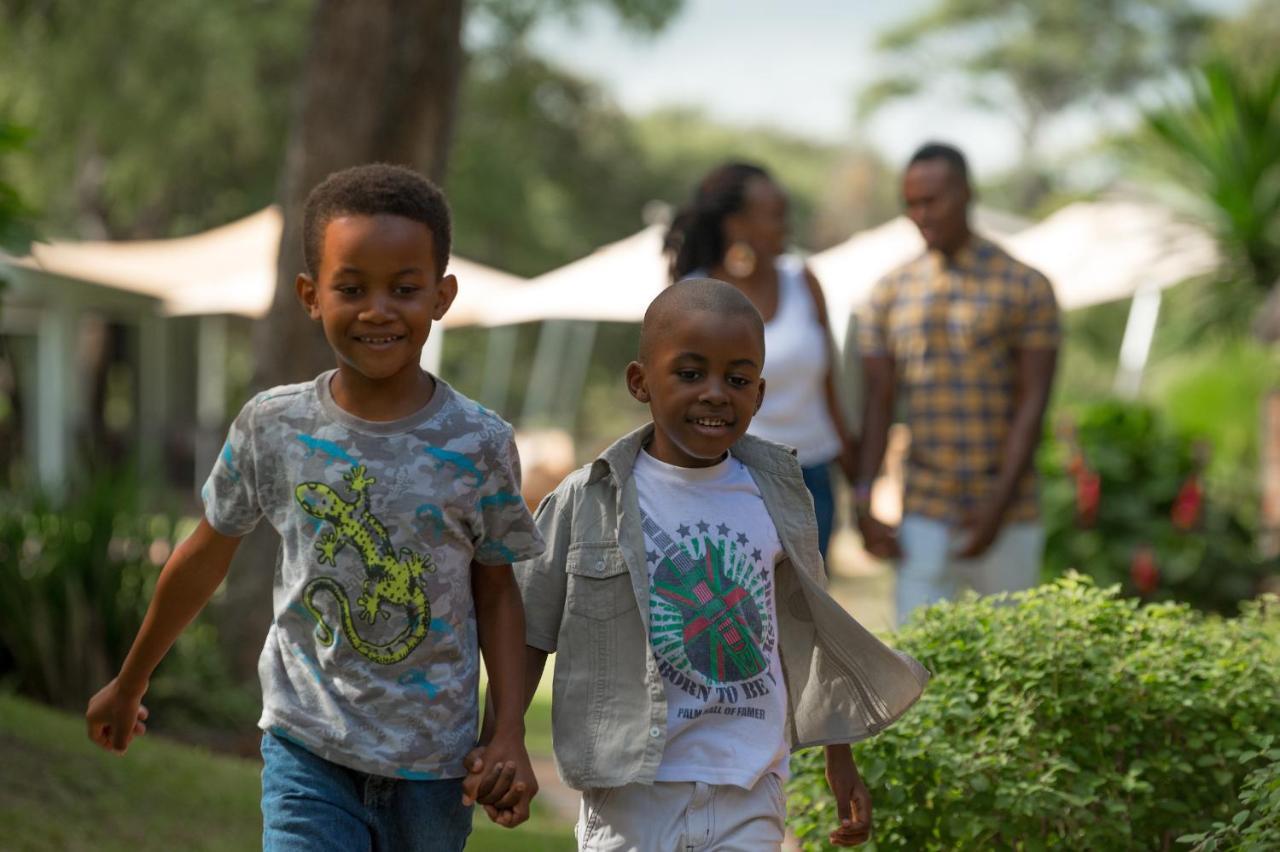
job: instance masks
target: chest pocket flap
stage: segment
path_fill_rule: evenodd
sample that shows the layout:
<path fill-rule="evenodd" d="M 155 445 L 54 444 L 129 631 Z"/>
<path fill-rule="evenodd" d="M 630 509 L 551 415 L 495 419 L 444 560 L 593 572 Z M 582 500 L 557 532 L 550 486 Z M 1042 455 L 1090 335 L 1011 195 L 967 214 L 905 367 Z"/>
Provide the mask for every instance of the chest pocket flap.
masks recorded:
<path fill-rule="evenodd" d="M 575 615 L 597 620 L 608 620 L 636 608 L 637 604 L 628 569 L 616 542 L 582 543 L 573 546 L 567 554 L 565 570 L 568 575 L 567 602 L 569 611 Z"/>

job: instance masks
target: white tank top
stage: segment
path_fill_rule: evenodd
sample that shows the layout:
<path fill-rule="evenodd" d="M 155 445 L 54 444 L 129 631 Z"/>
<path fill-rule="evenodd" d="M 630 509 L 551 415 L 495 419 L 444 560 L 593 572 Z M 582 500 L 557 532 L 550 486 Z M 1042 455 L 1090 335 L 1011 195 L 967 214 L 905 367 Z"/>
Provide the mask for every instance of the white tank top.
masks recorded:
<path fill-rule="evenodd" d="M 827 407 L 825 381 L 830 368 L 826 334 L 819 322 L 816 307 L 806 279 L 802 259 L 785 254 L 777 259 L 778 304 L 773 318 L 765 324 L 766 357 L 763 373 L 766 383 L 764 402 L 748 430 L 751 434 L 795 448 L 801 465 L 808 466 L 829 462 L 840 454 L 841 446 Z"/>

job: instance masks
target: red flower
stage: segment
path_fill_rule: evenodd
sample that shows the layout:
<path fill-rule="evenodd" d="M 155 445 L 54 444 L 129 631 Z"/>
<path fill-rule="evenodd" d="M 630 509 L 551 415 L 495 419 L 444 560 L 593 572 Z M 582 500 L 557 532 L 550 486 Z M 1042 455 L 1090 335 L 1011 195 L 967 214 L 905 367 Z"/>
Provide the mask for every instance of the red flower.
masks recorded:
<path fill-rule="evenodd" d="M 1181 531 L 1190 531 L 1199 523 L 1203 502 L 1203 493 L 1197 475 L 1192 474 L 1181 486 L 1173 504 L 1171 512 L 1171 519 L 1174 526 Z"/>
<path fill-rule="evenodd" d="M 1095 522 L 1100 501 L 1101 483 L 1100 477 L 1096 472 L 1081 464 L 1074 473 L 1076 497 L 1077 523 L 1082 527 L 1091 527 Z"/>
<path fill-rule="evenodd" d="M 1131 560 L 1130 571 L 1131 580 L 1139 593 L 1145 596 L 1154 592 L 1159 587 L 1160 575 L 1154 552 L 1151 547 L 1143 545 L 1135 550 Z"/>

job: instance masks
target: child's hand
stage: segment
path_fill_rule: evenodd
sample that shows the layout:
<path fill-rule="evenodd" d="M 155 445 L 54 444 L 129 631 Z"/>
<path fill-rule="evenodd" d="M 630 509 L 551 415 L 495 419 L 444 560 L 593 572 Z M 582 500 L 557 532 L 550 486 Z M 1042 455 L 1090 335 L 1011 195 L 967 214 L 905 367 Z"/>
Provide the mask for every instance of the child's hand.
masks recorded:
<path fill-rule="evenodd" d="M 855 846 L 864 843 L 869 839 L 872 823 L 872 805 L 869 791 L 859 774 L 847 745 L 827 746 L 826 753 L 826 772 L 828 783 L 836 801 L 841 825 L 829 835 L 830 842 L 837 846 Z"/>
<path fill-rule="evenodd" d="M 145 721 L 148 717 L 148 709 L 140 703 L 145 689 L 136 693 L 123 689 L 118 679 L 114 679 L 90 699 L 86 713 L 86 719 L 89 739 L 108 750 L 123 755 L 133 737 L 143 735 L 146 730 Z"/>
<path fill-rule="evenodd" d="M 529 818 L 529 803 L 539 789 L 521 736 L 505 737 L 501 732 L 496 734 L 487 746 L 475 749 L 464 760 L 468 773 L 464 781 L 464 804 L 478 803 L 483 806 L 491 821 L 511 829 Z"/>

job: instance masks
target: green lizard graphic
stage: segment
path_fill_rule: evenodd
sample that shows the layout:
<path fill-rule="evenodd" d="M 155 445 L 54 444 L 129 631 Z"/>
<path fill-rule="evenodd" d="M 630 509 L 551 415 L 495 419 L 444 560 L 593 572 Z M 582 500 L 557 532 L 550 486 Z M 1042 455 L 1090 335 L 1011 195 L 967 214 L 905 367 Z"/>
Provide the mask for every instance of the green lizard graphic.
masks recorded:
<path fill-rule="evenodd" d="M 427 635 L 431 619 L 431 608 L 422 583 L 424 574 L 436 571 L 431 558 L 401 547 L 398 560 L 385 526 L 369 509 L 368 489 L 377 479 L 365 475 L 365 465 L 352 466 L 343 476 L 355 498 L 349 502 L 327 484 L 315 482 L 302 483 L 295 490 L 295 499 L 306 513 L 333 526 L 315 544 L 321 564 L 336 565 L 336 555 L 345 545 L 351 545 L 363 560 L 366 575 L 358 601 L 359 617 L 373 625 L 380 614 L 384 619 L 390 617 L 382 605 L 403 606 L 408 620 L 405 629 L 385 644 L 373 644 L 357 633 L 346 591 L 334 578 L 324 576 L 313 579 L 304 589 L 303 604 L 317 621 L 316 636 L 325 645 L 331 645 L 336 637 L 312 599 L 318 592 L 327 591 L 335 597 L 341 609 L 342 630 L 353 647 L 363 656 L 376 663 L 391 664 L 404 660 Z"/>

